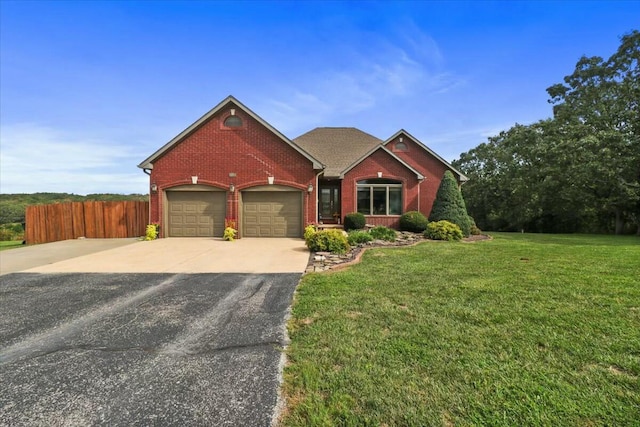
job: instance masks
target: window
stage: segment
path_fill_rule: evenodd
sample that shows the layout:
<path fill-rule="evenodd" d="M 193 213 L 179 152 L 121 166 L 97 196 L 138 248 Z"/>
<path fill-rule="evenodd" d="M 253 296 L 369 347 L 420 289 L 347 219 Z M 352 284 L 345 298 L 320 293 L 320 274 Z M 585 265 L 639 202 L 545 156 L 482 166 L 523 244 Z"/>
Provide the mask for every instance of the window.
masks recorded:
<path fill-rule="evenodd" d="M 399 181 L 387 179 L 370 179 L 357 182 L 357 211 L 365 215 L 401 215 L 402 211 L 402 185 Z"/>
<path fill-rule="evenodd" d="M 395 150 L 398 151 L 407 151 L 407 145 L 403 142 L 397 142 L 394 146 Z"/>
<path fill-rule="evenodd" d="M 224 120 L 224 126 L 227 127 L 242 127 L 242 119 L 239 117 L 235 115 L 231 115 Z"/>

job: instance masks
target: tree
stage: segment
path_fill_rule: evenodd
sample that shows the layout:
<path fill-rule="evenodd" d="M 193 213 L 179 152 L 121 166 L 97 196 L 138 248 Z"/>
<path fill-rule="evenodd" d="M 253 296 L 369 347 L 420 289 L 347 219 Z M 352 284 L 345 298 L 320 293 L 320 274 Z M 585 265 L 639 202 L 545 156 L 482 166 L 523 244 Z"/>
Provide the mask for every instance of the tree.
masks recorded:
<path fill-rule="evenodd" d="M 458 225 L 465 236 L 469 236 L 472 223 L 470 218 L 467 212 L 465 203 L 462 194 L 459 189 L 458 184 L 453 175 L 450 171 L 446 171 L 438 189 L 434 203 L 429 217 L 429 221 L 435 221 L 446 220 Z"/>
<path fill-rule="evenodd" d="M 618 235 L 623 231 L 625 221 L 635 221 L 640 234 L 640 216 L 638 210 L 640 196 L 640 32 L 636 30 L 622 37 L 620 47 L 608 60 L 598 57 L 583 57 L 579 60 L 573 73 L 564 78 L 564 84 L 556 84 L 547 89 L 554 107 L 554 118 L 572 139 L 573 145 L 579 152 L 579 161 L 574 161 L 568 171 L 576 177 L 585 194 L 598 201 L 600 206 L 595 207 L 602 213 L 615 216 L 615 231 Z"/>
<path fill-rule="evenodd" d="M 527 126 L 517 125 L 462 155 L 454 164 L 471 179 L 463 189 L 469 209 L 481 228 L 497 230 L 519 230 L 551 232 L 587 232 L 614 231 L 618 234 L 629 229 L 629 224 L 635 224 L 640 235 L 640 77 L 638 63 L 640 56 L 640 33 L 636 30 L 622 38 L 620 47 L 607 61 L 599 57 L 581 58 L 572 74 L 564 78 L 564 83 L 554 85 L 547 89 L 554 108 L 554 117 Z"/>

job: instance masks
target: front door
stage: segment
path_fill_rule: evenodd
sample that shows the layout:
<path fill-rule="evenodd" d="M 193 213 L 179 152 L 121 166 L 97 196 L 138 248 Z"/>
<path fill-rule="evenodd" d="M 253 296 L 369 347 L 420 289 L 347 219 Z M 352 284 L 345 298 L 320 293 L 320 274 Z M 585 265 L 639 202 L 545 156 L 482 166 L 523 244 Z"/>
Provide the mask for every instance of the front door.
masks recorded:
<path fill-rule="evenodd" d="M 325 223 L 338 223 L 341 217 L 340 206 L 340 189 L 339 185 L 321 185 L 319 191 L 319 221 Z"/>

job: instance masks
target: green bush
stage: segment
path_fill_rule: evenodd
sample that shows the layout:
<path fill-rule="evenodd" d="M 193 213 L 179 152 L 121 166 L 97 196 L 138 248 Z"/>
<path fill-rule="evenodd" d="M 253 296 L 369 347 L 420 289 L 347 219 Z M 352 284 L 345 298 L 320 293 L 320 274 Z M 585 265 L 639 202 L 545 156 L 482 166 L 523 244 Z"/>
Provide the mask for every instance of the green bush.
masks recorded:
<path fill-rule="evenodd" d="M 14 240 L 15 236 L 15 234 L 10 230 L 2 228 L 0 228 L 0 241 L 9 241 Z"/>
<path fill-rule="evenodd" d="M 373 239 L 372 235 L 368 232 L 363 230 L 353 230 L 348 233 L 348 241 L 349 245 L 354 246 L 358 244 L 365 243 L 372 241 Z"/>
<path fill-rule="evenodd" d="M 445 220 L 430 222 L 427 227 L 424 233 L 424 237 L 434 240 L 444 240 L 449 241 L 458 240 L 462 239 L 463 235 L 462 231 L 458 225 Z"/>
<path fill-rule="evenodd" d="M 237 235 L 237 230 L 232 227 L 227 227 L 224 229 L 223 240 L 226 241 L 234 241 Z"/>
<path fill-rule="evenodd" d="M 403 214 L 400 218 L 399 223 L 399 227 L 401 231 L 408 231 L 412 232 L 421 233 L 427 228 L 428 220 L 421 212 L 417 211 L 410 211 Z"/>
<path fill-rule="evenodd" d="M 469 236 L 471 231 L 471 219 L 468 214 L 464 200 L 456 179 L 450 171 L 446 171 L 438 189 L 434 203 L 429 217 L 429 221 L 435 221 L 446 220 L 458 225 L 462 231 L 464 236 Z"/>
<path fill-rule="evenodd" d="M 362 229 L 366 226 L 366 221 L 365 217 L 362 213 L 356 212 L 346 214 L 344 222 L 344 227 L 345 231 Z"/>
<path fill-rule="evenodd" d="M 470 234 L 473 235 L 481 235 L 482 233 L 481 229 L 478 227 L 477 226 L 474 219 L 470 216 L 469 215 L 470 223 L 471 223 L 470 230 Z"/>
<path fill-rule="evenodd" d="M 0 241 L 24 240 L 24 230 L 21 223 L 9 223 L 0 225 Z"/>
<path fill-rule="evenodd" d="M 380 240 L 389 241 L 391 242 L 396 240 L 396 232 L 388 227 L 382 226 L 377 226 L 368 231 L 373 239 Z"/>
<path fill-rule="evenodd" d="M 314 233 L 306 242 L 307 247 L 313 252 L 326 251 L 339 254 L 346 253 L 350 248 L 347 238 L 341 230 L 321 230 Z"/>
<path fill-rule="evenodd" d="M 305 228 L 303 237 L 308 247 L 308 244 L 309 241 L 316 232 L 317 234 L 317 228 L 314 224 L 310 224 L 305 227 Z"/>
<path fill-rule="evenodd" d="M 146 228 L 146 234 L 144 240 L 150 241 L 151 240 L 157 239 L 158 235 L 158 229 L 156 225 L 154 224 L 148 224 Z"/>

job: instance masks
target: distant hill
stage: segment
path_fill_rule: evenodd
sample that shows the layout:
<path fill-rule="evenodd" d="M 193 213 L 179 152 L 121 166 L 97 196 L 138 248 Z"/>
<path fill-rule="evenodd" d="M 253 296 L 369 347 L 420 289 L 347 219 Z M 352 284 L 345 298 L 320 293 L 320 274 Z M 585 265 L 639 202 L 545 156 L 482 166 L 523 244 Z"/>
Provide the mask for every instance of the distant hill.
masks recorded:
<path fill-rule="evenodd" d="M 148 201 L 148 195 L 138 194 L 123 195 L 121 194 L 90 194 L 85 196 L 66 193 L 34 193 L 30 194 L 0 194 L 0 224 L 15 223 L 24 223 L 25 211 L 26 206 L 32 205 L 58 203 L 90 201 L 110 201 L 133 200 Z"/>

